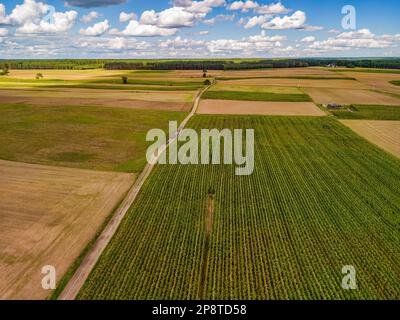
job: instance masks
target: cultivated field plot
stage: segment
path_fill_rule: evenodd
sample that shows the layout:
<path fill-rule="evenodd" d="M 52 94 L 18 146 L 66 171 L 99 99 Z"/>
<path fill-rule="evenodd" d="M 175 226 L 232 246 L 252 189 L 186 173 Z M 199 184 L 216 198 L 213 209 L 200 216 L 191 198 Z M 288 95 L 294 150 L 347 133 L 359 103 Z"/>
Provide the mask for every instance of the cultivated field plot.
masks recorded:
<path fill-rule="evenodd" d="M 373 143 L 392 154 L 400 158 L 400 121 L 389 121 L 367 120 L 341 120 L 341 122 L 350 128 L 358 134 Z"/>
<path fill-rule="evenodd" d="M 114 107 L 134 109 L 143 109 L 173 111 L 190 111 L 195 92 L 172 92 L 150 91 L 103 90 L 75 89 L 66 88 L 64 89 L 52 89 L 8 90 L 0 89 L 0 103 L 7 103 L 37 105 L 58 106 L 62 105 L 67 106 L 93 106 Z"/>
<path fill-rule="evenodd" d="M 206 92 L 220 91 L 224 91 L 245 92 L 266 93 L 285 94 L 303 94 L 303 91 L 296 87 L 289 87 L 267 86 L 262 86 L 230 85 L 226 85 L 224 81 L 219 81 Z"/>
<path fill-rule="evenodd" d="M 249 101 L 217 100 L 219 99 L 208 99 L 206 100 L 202 100 L 197 111 L 200 114 L 217 114 L 224 115 L 222 114 L 243 115 L 271 115 L 294 116 L 323 116 L 327 115 L 312 102 L 271 102 Z"/>
<path fill-rule="evenodd" d="M 110 173 L 64 168 L 60 168 L 26 164 L 0 160 L 0 299 L 44 299 L 49 295 L 49 291 L 42 290 L 41 281 L 44 275 L 40 272 L 44 265 L 54 265 L 59 280 L 79 255 L 117 205 L 134 181 L 134 174 Z"/>
<path fill-rule="evenodd" d="M 395 106 L 373 105 L 353 105 L 335 110 L 330 109 L 329 112 L 339 119 L 347 119 L 380 120 L 400 120 L 400 106 Z"/>
<path fill-rule="evenodd" d="M 400 94 L 400 87 L 390 83 L 390 81 L 400 80 L 400 74 L 390 73 L 375 73 L 380 70 L 374 70 L 373 69 L 374 73 L 366 72 L 343 72 L 337 73 L 347 76 L 356 78 L 359 82 L 369 86 L 372 89 L 385 91 Z"/>
<path fill-rule="evenodd" d="M 249 176 L 235 177 L 235 165 L 171 165 L 157 166 L 147 182 L 79 294 L 79 299 L 354 299 L 400 299 L 400 161 L 371 144 L 332 118 L 272 117 L 196 116 L 187 126 L 199 130 L 205 128 L 255 129 L 255 172 Z M 358 289 L 346 291 L 341 286 L 343 275 L 341 271 L 344 265 L 352 265 L 356 268 Z M 215 210 L 210 218 L 210 207 Z M 164 188 L 167 180 L 170 187 Z"/>
<path fill-rule="evenodd" d="M 240 77 L 275 76 L 281 77 L 296 76 L 310 76 L 333 77 L 339 76 L 334 72 L 327 70 L 315 68 L 277 68 L 279 69 L 261 70 L 257 70 L 235 71 L 224 71 L 221 76 L 228 77 Z"/>
<path fill-rule="evenodd" d="M 355 89 L 370 89 L 367 85 L 361 83 L 355 80 L 329 79 L 298 79 L 276 78 L 260 78 L 258 79 L 230 80 L 223 81 L 225 85 L 237 85 L 260 86 L 285 86 L 302 88 L 302 87 L 306 88 L 310 87 L 317 88 L 332 88 Z"/>
<path fill-rule="evenodd" d="M 42 73 L 45 77 L 49 79 L 72 80 L 87 80 L 91 79 L 108 77 L 113 76 L 119 76 L 124 74 L 124 71 L 114 70 L 95 69 L 93 70 L 47 70 L 49 69 L 43 70 L 10 70 L 9 76 L 6 78 L 16 78 L 26 80 L 33 80 L 38 73 Z"/>
<path fill-rule="evenodd" d="M 319 104 L 324 104 L 335 103 L 344 105 L 355 104 L 371 104 L 392 105 L 396 105 L 400 106 L 400 98 L 391 97 L 391 96 L 376 92 L 368 90 L 341 89 L 331 88 L 305 88 L 304 91 L 312 97 L 313 101 Z"/>
<path fill-rule="evenodd" d="M 149 130 L 154 128 L 167 129 L 169 120 L 182 121 L 187 113 L 152 110 L 136 110 L 117 108 L 89 107 L 13 105 L 0 105 L 0 159 L 40 164 L 109 171 L 136 172 L 141 171 L 147 162 L 145 157 L 147 148 L 152 142 L 146 142 L 146 135 Z"/>

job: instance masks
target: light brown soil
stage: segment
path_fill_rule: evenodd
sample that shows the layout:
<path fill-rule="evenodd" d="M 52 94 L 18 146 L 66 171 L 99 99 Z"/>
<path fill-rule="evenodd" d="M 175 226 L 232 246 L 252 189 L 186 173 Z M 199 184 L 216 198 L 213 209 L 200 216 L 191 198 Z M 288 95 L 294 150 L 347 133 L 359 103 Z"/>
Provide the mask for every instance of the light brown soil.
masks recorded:
<path fill-rule="evenodd" d="M 223 81 L 225 85 L 234 85 L 269 86 L 279 86 L 302 87 L 327 88 L 359 89 L 369 89 L 369 87 L 355 80 L 347 80 L 325 79 L 297 79 L 263 78 L 258 79 L 232 80 Z"/>
<path fill-rule="evenodd" d="M 116 76 L 121 75 L 125 73 L 124 71 L 95 69 L 96 70 L 10 70 L 9 76 L 10 78 L 29 79 L 35 80 L 37 74 L 42 73 L 45 79 L 75 80 L 85 80 L 103 77 Z"/>
<path fill-rule="evenodd" d="M 318 76 L 337 77 L 338 75 L 332 71 L 310 68 L 276 68 L 278 69 L 257 70 L 235 71 L 225 71 L 219 76 L 228 77 L 257 76 Z"/>
<path fill-rule="evenodd" d="M 342 72 L 343 75 L 355 78 L 361 83 L 368 86 L 371 89 L 387 91 L 388 92 L 400 94 L 400 86 L 396 86 L 390 83 L 390 81 L 395 80 L 400 80 L 400 74 L 378 73 L 373 73 L 351 72 Z"/>
<path fill-rule="evenodd" d="M 392 154 L 400 158 L 400 121 L 362 120 L 341 120 L 341 122 L 366 139 Z"/>
<path fill-rule="evenodd" d="M 26 164 L 0 160 L 0 299 L 45 299 L 51 292 L 43 290 L 41 286 L 42 275 L 41 268 L 46 265 L 51 265 L 56 268 L 57 280 L 60 280 L 68 268 L 72 264 L 96 233 L 106 218 L 112 211 L 133 183 L 135 177 L 131 174 L 102 172 Z"/>
<path fill-rule="evenodd" d="M 293 116 L 325 116 L 326 114 L 322 111 L 312 102 L 269 102 L 247 101 L 221 100 L 206 99 L 201 101 L 198 111 L 199 114 L 226 114 L 249 115 L 270 115 Z"/>
<path fill-rule="evenodd" d="M 142 94 L 142 96 L 136 96 L 132 93 L 130 98 L 123 94 L 104 94 L 93 91 L 83 94 L 82 97 L 76 97 L 76 94 L 72 92 L 67 92 L 58 96 L 52 92 L 51 93 L 41 92 L 38 94 L 31 91 L 24 91 L 16 90 L 8 91 L 0 90 L 0 103 L 23 104 L 54 106 L 93 106 L 114 107 L 134 109 L 149 109 L 171 111 L 189 111 L 191 106 L 191 102 L 178 102 L 168 101 L 163 101 L 160 92 L 153 95 L 150 93 Z M 136 99 L 142 97 L 151 100 L 151 96 L 155 99 L 160 99 L 161 101 L 148 101 Z M 85 95 L 93 98 L 84 98 Z"/>
<path fill-rule="evenodd" d="M 321 104 L 336 103 L 345 105 L 354 104 L 365 104 L 388 105 L 400 105 L 400 99 L 383 94 L 367 90 L 342 89 L 320 88 L 304 88 L 304 90 L 307 94 L 311 96 L 314 102 Z"/>

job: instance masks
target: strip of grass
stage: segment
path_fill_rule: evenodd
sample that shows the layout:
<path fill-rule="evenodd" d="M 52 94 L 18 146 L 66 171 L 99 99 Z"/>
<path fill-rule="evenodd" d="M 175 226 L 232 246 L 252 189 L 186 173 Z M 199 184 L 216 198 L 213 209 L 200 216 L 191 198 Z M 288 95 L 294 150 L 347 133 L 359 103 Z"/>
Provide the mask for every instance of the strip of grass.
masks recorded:
<path fill-rule="evenodd" d="M 330 110 L 330 112 L 335 115 L 338 119 L 353 119 L 376 120 L 400 120 L 400 106 L 393 106 L 371 105 L 351 105 L 348 109 L 338 110 Z"/>
<path fill-rule="evenodd" d="M 390 81 L 391 84 L 398 86 L 400 86 L 400 80 L 393 80 L 395 81 Z"/>
<path fill-rule="evenodd" d="M 107 171 L 140 172 L 146 163 L 146 151 L 151 142 L 145 141 L 148 130 L 155 128 L 167 129 L 169 120 L 182 121 L 186 113 L 154 110 L 140 110 L 98 107 L 48 106 L 38 106 L 3 104 L 0 108 L 0 159 L 30 163 Z"/>
<path fill-rule="evenodd" d="M 308 95 L 304 94 L 281 94 L 277 93 L 257 92 L 233 91 L 207 91 L 203 96 L 204 99 L 213 99 L 232 100 L 255 101 L 271 101 L 294 102 L 305 102 L 312 101 Z"/>
<path fill-rule="evenodd" d="M 289 94 L 300 94 L 303 92 L 297 87 L 281 87 L 277 86 L 249 85 L 227 85 L 223 83 L 225 82 L 218 82 L 217 84 L 212 86 L 209 91 L 234 91 L 243 92 L 241 91 L 250 92 L 263 92 L 268 93 Z"/>

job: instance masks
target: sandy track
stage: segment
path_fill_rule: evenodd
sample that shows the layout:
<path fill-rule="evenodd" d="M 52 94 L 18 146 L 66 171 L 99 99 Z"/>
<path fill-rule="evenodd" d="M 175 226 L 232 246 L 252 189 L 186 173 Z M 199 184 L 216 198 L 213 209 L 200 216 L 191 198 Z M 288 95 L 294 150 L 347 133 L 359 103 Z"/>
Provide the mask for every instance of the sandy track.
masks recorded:
<path fill-rule="evenodd" d="M 400 121 L 362 120 L 340 120 L 343 124 L 349 127 L 358 134 L 373 143 L 392 154 L 400 158 Z"/>
<path fill-rule="evenodd" d="M 335 103 L 347 105 L 352 104 L 360 104 L 393 105 L 400 105 L 400 99 L 383 94 L 367 90 L 342 89 L 322 88 L 304 88 L 305 92 L 312 97 L 312 98 L 316 103 L 323 104 Z"/>
<path fill-rule="evenodd" d="M 293 116 L 325 116 L 326 114 L 311 102 L 270 102 L 248 101 L 218 100 L 206 99 L 208 100 L 202 100 L 197 112 L 200 114 L 226 114 L 249 115 L 270 115 Z"/>
<path fill-rule="evenodd" d="M 41 268 L 45 265 L 53 265 L 56 269 L 58 281 L 93 237 L 106 218 L 112 211 L 132 184 L 135 178 L 132 174 L 104 172 L 26 164 L 0 160 L 0 299 L 44 299 L 51 293 L 42 289 L 41 284 L 42 275 Z"/>

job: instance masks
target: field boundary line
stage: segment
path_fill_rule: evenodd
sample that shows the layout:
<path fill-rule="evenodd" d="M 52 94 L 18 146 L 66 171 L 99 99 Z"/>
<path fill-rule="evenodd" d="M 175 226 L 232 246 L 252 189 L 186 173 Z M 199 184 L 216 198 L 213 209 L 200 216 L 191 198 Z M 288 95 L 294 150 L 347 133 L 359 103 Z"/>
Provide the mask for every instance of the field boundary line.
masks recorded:
<path fill-rule="evenodd" d="M 59 296 L 57 300 L 74 300 L 99 259 L 104 250 L 114 235 L 123 219 L 139 193 L 146 180 L 152 171 L 155 165 L 148 163 L 140 174 L 135 182 L 109 222 L 106 226 L 73 275 L 68 282 L 64 289 Z M 178 139 L 180 133 L 192 117 L 195 115 L 200 102 L 201 97 L 214 83 L 204 88 L 197 94 L 191 111 L 187 117 L 183 120 L 178 129 L 178 130 L 170 140 L 160 148 L 161 152 L 153 154 L 154 163 L 166 150 L 171 143 Z"/>

